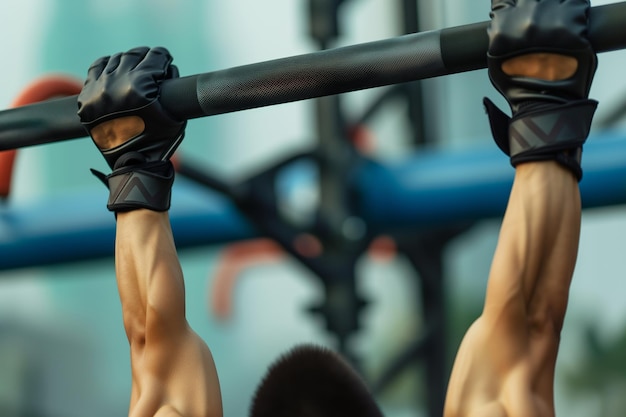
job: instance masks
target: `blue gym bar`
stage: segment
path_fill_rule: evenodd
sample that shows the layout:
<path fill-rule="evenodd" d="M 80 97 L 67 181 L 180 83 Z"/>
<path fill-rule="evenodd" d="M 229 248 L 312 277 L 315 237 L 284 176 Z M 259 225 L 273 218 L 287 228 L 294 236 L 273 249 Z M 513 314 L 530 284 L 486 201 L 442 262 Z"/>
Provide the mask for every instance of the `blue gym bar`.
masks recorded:
<path fill-rule="evenodd" d="M 413 155 L 401 161 L 387 162 L 366 161 L 359 169 L 352 186 L 358 199 L 359 214 L 373 231 L 383 233 L 399 229 L 421 229 L 462 222 L 471 222 L 500 217 L 504 212 L 514 173 L 506 157 L 494 146 L 464 151 L 431 151 Z M 0 206 L 0 270 L 4 270 L 94 259 L 112 255 L 115 229 L 114 215 L 105 209 L 106 192 L 100 186 L 67 195 L 55 195 L 19 204 L 9 201 Z M 258 233 L 228 198 L 180 177 L 174 187 L 170 215 L 178 248 L 226 243 L 256 237 Z M 614 131 L 591 135 L 586 144 L 583 157 L 584 177 L 580 184 L 583 204 L 585 209 L 626 204 L 626 132 Z"/>
<path fill-rule="evenodd" d="M 503 216 L 515 170 L 509 165 L 508 158 L 493 145 L 480 150 L 447 152 L 435 151 L 409 157 L 405 161 L 390 165 L 370 163 L 357 178 L 357 186 L 362 200 L 359 204 L 363 217 L 371 225 L 381 229 L 415 227 L 431 227 L 457 222 L 468 222 Z M 583 208 L 591 208 L 617 205 L 626 203 L 626 132 L 614 131 L 590 136 L 584 148 L 582 166 L 585 173 L 580 184 Z"/>

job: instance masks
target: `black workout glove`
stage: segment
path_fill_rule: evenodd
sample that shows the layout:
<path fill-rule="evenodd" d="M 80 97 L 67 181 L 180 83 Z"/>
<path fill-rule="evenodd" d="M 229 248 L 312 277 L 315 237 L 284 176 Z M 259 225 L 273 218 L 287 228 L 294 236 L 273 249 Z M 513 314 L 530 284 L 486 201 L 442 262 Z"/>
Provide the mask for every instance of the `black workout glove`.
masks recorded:
<path fill-rule="evenodd" d="M 108 176 L 92 170 L 109 188 L 110 194 L 107 208 L 112 211 L 125 211 L 141 208 L 163 211 L 169 210 L 171 190 L 174 178 L 174 170 L 169 159 L 183 139 L 186 123 L 175 119 L 166 112 L 159 101 L 162 80 L 178 77 L 178 70 L 172 63 L 172 57 L 165 48 L 158 47 L 154 48 L 141 47 L 96 60 L 89 69 L 86 81 L 78 99 L 78 116 L 90 135 L 93 128 L 103 122 L 126 116 L 138 116 L 144 121 L 145 127 L 143 132 L 120 145 L 110 149 L 99 149 L 113 172 Z"/>
<path fill-rule="evenodd" d="M 522 162 L 544 160 L 555 160 L 571 170 L 579 181 L 582 176 L 581 163 L 582 147 L 587 138 L 597 103 L 587 98 L 597 65 L 596 55 L 587 39 L 589 0 L 493 0 L 490 15 L 488 61 L 488 69 L 491 82 L 506 99 L 511 107 L 512 119 L 503 113 L 488 98 L 484 99 L 494 138 L 501 150 L 510 156 L 513 167 Z M 509 59 L 531 53 L 553 53 L 573 57 L 578 61 L 577 71 L 569 78 L 556 81 L 548 81 L 527 77 L 506 75 L 502 70 L 502 63 Z"/>

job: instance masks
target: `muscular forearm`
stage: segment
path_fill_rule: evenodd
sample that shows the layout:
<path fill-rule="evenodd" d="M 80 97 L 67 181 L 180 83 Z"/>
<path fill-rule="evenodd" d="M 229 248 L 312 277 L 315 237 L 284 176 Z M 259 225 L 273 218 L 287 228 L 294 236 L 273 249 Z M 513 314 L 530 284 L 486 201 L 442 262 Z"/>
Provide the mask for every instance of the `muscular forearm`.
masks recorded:
<path fill-rule="evenodd" d="M 109 189 L 108 209 L 116 213 L 117 223 L 115 254 L 116 273 L 125 326 L 130 346 L 132 381 L 129 415 L 135 417 L 164 417 L 173 416 L 198 417 L 221 416 L 221 403 L 219 385 L 211 353 L 204 341 L 189 327 L 185 317 L 185 294 L 183 276 L 177 255 L 168 215 L 175 174 L 170 158 L 183 139 L 186 121 L 172 119 L 155 98 L 160 94 L 161 82 L 178 76 L 178 69 L 171 64 L 172 58 L 167 49 L 139 47 L 125 52 L 99 58 L 90 66 L 84 86 L 77 100 L 79 118 L 90 134 L 112 171 L 103 178 Z"/>
<path fill-rule="evenodd" d="M 167 213 L 144 210 L 136 210 L 118 214 L 117 221 L 116 254 L 116 270 L 126 329 L 130 339 L 136 334 L 146 338 L 146 342 L 161 342 L 162 337 L 166 339 L 174 337 L 176 333 L 186 328 L 184 282 L 173 239 Z"/>
<path fill-rule="evenodd" d="M 531 301 L 549 304 L 556 318 L 562 317 L 565 311 L 567 297 L 562 297 L 563 292 L 567 292 L 576 260 L 579 236 L 581 208 L 578 184 L 574 176 L 555 162 L 534 162 L 520 165 L 517 169 L 514 183 L 506 213 L 503 221 L 498 245 L 493 261 L 484 312 L 489 313 L 489 309 L 500 309 L 512 300 L 522 302 L 519 307 L 521 314 L 528 316 L 533 308 L 546 306 L 530 305 Z M 536 286 L 539 281 L 550 282 L 554 291 L 535 297 Z M 559 294 L 554 297 L 548 297 L 553 294 Z"/>

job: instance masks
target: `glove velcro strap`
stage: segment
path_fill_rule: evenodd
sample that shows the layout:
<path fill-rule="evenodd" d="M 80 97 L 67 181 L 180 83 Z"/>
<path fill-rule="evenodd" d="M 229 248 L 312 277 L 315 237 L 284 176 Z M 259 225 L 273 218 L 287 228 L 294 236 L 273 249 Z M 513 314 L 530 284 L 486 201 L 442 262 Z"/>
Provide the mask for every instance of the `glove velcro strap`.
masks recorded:
<path fill-rule="evenodd" d="M 508 131 L 510 121 L 510 117 L 497 107 L 489 98 L 485 97 L 483 101 L 490 124 L 491 132 L 495 142 L 502 152 L 503 152 L 508 156 L 510 156 Z"/>
<path fill-rule="evenodd" d="M 129 211 L 143 208 L 155 211 L 166 211 L 170 208 L 171 196 L 171 190 L 174 180 L 174 168 L 169 160 L 156 163 L 149 163 L 124 167 L 116 170 L 106 177 L 108 187 L 110 191 L 107 207 L 110 211 L 119 212 Z"/>
<path fill-rule="evenodd" d="M 527 153 L 521 154 L 515 157 L 511 158 L 511 165 L 516 166 L 525 162 L 531 162 L 553 160 L 557 162 L 571 171 L 579 182 L 582 178 L 583 173 L 581 168 L 582 154 L 582 145 L 580 147 L 557 151 L 553 153 Z"/>
<path fill-rule="evenodd" d="M 597 102 L 593 100 L 579 100 L 522 113 L 515 116 L 509 123 L 509 149 L 512 160 L 524 154 L 547 154 L 570 149 L 574 149 L 582 146 L 588 137 L 593 116 L 597 106 Z"/>
<path fill-rule="evenodd" d="M 550 160 L 555 160 L 572 171 L 579 181 L 582 177 L 582 171 L 580 165 L 582 153 L 582 147 L 588 137 L 593 116 L 597 106 L 597 102 L 593 100 L 581 100 L 560 104 L 537 106 L 532 111 L 521 112 L 511 119 L 486 97 L 484 101 L 489 118 L 492 134 L 496 143 L 501 150 L 511 158 L 511 163 L 514 167 L 523 162 Z"/>

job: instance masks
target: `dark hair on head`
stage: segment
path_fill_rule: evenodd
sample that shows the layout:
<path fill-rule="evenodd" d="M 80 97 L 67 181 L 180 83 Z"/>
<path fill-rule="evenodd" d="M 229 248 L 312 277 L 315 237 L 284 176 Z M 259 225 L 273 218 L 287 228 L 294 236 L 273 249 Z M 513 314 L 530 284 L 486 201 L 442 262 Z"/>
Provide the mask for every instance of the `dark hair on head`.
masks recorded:
<path fill-rule="evenodd" d="M 302 345 L 294 348 L 278 359 L 270 368 L 258 387 L 253 399 L 250 412 L 251 417 L 384 417 L 361 377 L 352 369 L 350 365 L 337 354 L 329 349 L 311 345 Z"/>

